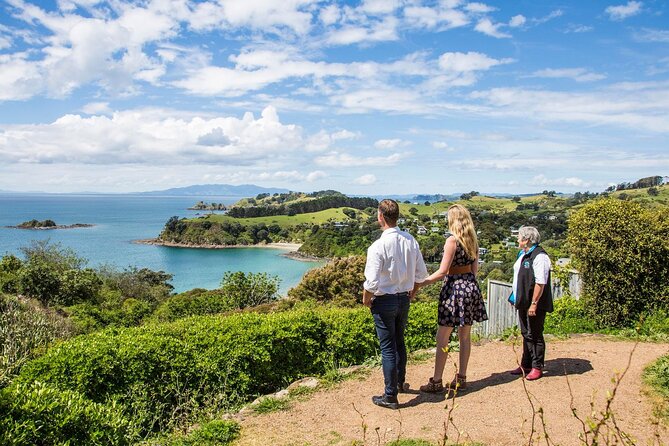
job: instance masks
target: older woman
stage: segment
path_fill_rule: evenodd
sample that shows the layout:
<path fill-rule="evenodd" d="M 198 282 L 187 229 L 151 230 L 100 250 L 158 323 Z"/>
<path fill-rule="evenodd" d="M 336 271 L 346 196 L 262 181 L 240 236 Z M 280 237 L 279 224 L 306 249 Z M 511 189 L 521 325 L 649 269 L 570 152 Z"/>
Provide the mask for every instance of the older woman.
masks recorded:
<path fill-rule="evenodd" d="M 531 226 L 524 226 L 519 229 L 518 238 L 520 250 L 517 260 L 514 265 L 513 290 L 510 300 L 515 306 L 518 311 L 520 329 L 523 337 L 523 356 L 519 367 L 509 372 L 514 375 L 524 375 L 527 380 L 536 380 L 542 377 L 545 352 L 545 344 L 543 333 L 546 314 L 553 311 L 550 274 L 551 264 L 549 257 L 540 245 L 540 235 L 537 229 Z"/>

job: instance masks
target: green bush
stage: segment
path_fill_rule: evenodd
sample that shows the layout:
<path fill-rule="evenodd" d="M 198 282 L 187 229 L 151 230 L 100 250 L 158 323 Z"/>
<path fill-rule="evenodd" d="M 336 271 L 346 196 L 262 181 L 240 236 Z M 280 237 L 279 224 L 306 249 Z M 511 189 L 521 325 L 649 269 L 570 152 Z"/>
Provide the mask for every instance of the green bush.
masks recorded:
<path fill-rule="evenodd" d="M 568 335 L 574 333 L 589 333 L 594 332 L 596 328 L 593 319 L 586 314 L 585 309 L 585 303 L 581 300 L 577 300 L 571 297 L 566 296 L 554 301 L 554 311 L 547 314 L 544 329 L 545 333 L 560 335 Z"/>
<path fill-rule="evenodd" d="M 638 203 L 609 199 L 602 199 L 588 203 L 571 215 L 569 221 L 568 242 L 574 257 L 575 265 L 583 275 L 583 297 L 588 314 L 600 328 L 613 327 L 628 327 L 637 322 L 641 314 L 669 309 L 669 225 L 669 209 L 644 209 Z"/>
<path fill-rule="evenodd" d="M 0 388 L 7 384 L 26 362 L 42 351 L 55 340 L 69 337 L 73 332 L 70 322 L 53 311 L 43 307 L 35 301 L 0 294 Z"/>
<path fill-rule="evenodd" d="M 322 267 L 310 270 L 304 276 L 299 284 L 288 292 L 288 297 L 300 300 L 310 300 L 331 302 L 344 306 L 353 306 L 362 302 L 363 283 L 365 279 L 364 274 L 366 256 L 353 256 L 348 258 L 336 259 Z"/>
<path fill-rule="evenodd" d="M 270 314 L 245 313 L 222 317 L 208 316 L 188 318 L 167 324 L 160 324 L 124 329 L 111 329 L 76 338 L 53 347 L 43 356 L 26 365 L 13 384 L 25 385 L 39 380 L 59 389 L 73 391 L 96 403 L 116 402 L 126 417 L 144 432 L 155 432 L 173 428 L 176 422 L 189 420 L 196 409 L 213 399 L 230 405 L 254 395 L 270 393 L 303 376 L 323 374 L 332 363 L 344 366 L 360 362 L 376 353 L 378 349 L 372 318 L 368 308 L 346 309 L 320 308 L 315 310 L 302 309 Z M 433 346 L 436 327 L 436 304 L 413 304 L 407 330 L 407 343 L 409 350 Z"/>
<path fill-rule="evenodd" d="M 5 255 L 0 261 L 0 292 L 13 293 L 18 293 L 20 283 L 19 272 L 23 265 L 23 261 L 12 255 Z"/>
<path fill-rule="evenodd" d="M 173 321 L 184 317 L 215 314 L 231 310 L 233 308 L 230 302 L 226 299 L 220 290 L 208 290 L 198 288 L 172 296 L 161 303 L 152 315 L 152 319 L 163 322 Z"/>
<path fill-rule="evenodd" d="M 100 404 L 91 401 L 78 392 L 59 389 L 36 381 L 7 388 L 0 391 L 0 444 L 8 446 L 43 445 L 128 445 L 133 443 L 137 436 L 130 423 L 123 415 L 119 407 L 113 404 Z"/>
<path fill-rule="evenodd" d="M 220 290 L 226 301 L 230 303 L 231 307 L 241 309 L 256 306 L 274 301 L 278 298 L 278 292 L 280 280 L 277 276 L 271 276 L 266 273 L 246 273 L 239 271 L 235 272 L 226 272 L 221 282 L 221 286 Z"/>
<path fill-rule="evenodd" d="M 187 437 L 180 442 L 176 443 L 175 446 L 223 446 L 228 444 L 235 440 L 239 435 L 240 427 L 235 421 L 218 420 L 214 420 L 204 424 L 199 428 L 190 433 Z"/>
<path fill-rule="evenodd" d="M 644 380 L 657 395 L 659 399 L 657 409 L 659 415 L 667 421 L 669 421 L 669 354 L 661 357 L 645 369 L 644 374 Z"/>

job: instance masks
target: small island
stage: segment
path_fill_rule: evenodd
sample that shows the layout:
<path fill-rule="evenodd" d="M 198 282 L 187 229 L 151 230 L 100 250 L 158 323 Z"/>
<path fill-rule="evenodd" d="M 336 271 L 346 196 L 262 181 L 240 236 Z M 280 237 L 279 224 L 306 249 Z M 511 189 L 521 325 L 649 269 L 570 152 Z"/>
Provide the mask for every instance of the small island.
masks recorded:
<path fill-rule="evenodd" d="M 200 201 L 187 210 L 196 210 L 219 211 L 224 211 L 228 208 L 222 203 L 217 203 L 213 202 L 211 203 L 207 203 Z"/>
<path fill-rule="evenodd" d="M 8 228 L 39 230 L 64 229 L 85 228 L 94 226 L 93 224 L 89 224 L 77 223 L 70 225 L 57 225 L 54 221 L 49 219 L 41 221 L 34 219 L 22 223 L 18 225 L 14 226 L 8 226 Z"/>

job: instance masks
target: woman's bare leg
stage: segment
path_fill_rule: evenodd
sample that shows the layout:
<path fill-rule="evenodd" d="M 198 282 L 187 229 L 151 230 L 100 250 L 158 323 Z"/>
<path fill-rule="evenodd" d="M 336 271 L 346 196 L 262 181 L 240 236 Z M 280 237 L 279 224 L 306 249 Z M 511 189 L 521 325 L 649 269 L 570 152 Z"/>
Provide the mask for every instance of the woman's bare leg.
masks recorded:
<path fill-rule="evenodd" d="M 439 326 L 436 338 L 437 343 L 434 372 L 433 381 L 441 381 L 448 354 L 447 352 L 450 336 L 454 327 Z"/>
<path fill-rule="evenodd" d="M 459 369 L 458 374 L 463 377 L 466 377 L 468 362 L 470 357 L 471 349 L 471 325 L 466 325 L 458 328 L 459 346 L 460 346 L 459 357 Z"/>

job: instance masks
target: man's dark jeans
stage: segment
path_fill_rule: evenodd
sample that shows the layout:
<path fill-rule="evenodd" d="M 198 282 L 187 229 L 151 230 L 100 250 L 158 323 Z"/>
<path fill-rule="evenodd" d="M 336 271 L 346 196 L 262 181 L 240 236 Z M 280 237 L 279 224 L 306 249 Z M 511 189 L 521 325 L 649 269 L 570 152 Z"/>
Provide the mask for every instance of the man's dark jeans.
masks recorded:
<path fill-rule="evenodd" d="M 407 323 L 410 304 L 408 293 L 403 293 L 379 296 L 374 299 L 371 306 L 371 310 L 375 323 L 376 330 L 380 343 L 385 389 L 385 394 L 396 396 L 398 392 L 398 382 L 404 382 L 406 374 L 407 353 L 404 338 L 404 333 Z"/>
<path fill-rule="evenodd" d="M 526 369 L 533 368 L 542 369 L 544 364 L 545 348 L 545 343 L 543 334 L 546 311 L 542 310 L 536 310 L 536 316 L 529 316 L 527 310 L 518 310 L 519 320 L 521 333 L 523 337 L 523 353 L 521 366 Z"/>

